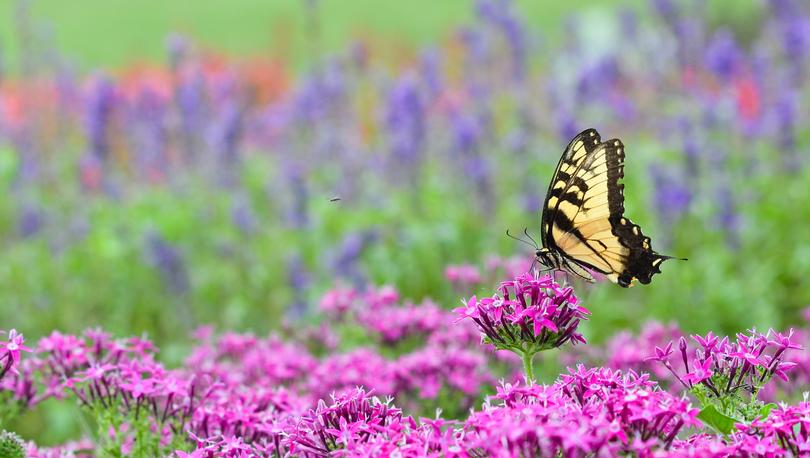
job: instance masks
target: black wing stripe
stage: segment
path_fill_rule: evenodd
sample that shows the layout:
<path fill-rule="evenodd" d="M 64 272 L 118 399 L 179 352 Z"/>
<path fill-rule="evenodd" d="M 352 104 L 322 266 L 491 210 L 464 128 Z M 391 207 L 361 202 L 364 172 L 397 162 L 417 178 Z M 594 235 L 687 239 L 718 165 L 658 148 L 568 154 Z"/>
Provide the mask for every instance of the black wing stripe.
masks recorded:
<path fill-rule="evenodd" d="M 573 235 L 585 246 L 589 249 L 607 265 L 612 268 L 612 264 L 603 257 L 601 252 L 597 251 L 582 234 L 574 225 L 572 220 L 565 214 L 560 214 L 557 218 L 554 223 L 559 228 L 564 231 L 564 236 L 568 236 Z M 574 262 L 605 274 L 608 274 L 614 271 L 606 271 L 591 264 L 568 255 L 564 250 L 557 250 L 564 255 L 563 256 Z"/>
<path fill-rule="evenodd" d="M 556 211 L 552 212 L 548 207 L 549 200 L 554 186 L 561 181 L 565 182 L 567 187 L 572 177 L 561 171 L 563 165 L 576 166 L 576 162 L 572 161 L 572 157 L 578 150 L 574 151 L 573 146 L 581 141 L 587 155 L 596 148 L 601 140 L 601 137 L 595 129 L 586 129 L 573 138 L 566 148 L 558 163 L 549 185 L 543 207 L 541 219 L 541 236 L 542 242 L 545 247 L 555 247 L 549 231 L 546 229 L 553 223 Z"/>

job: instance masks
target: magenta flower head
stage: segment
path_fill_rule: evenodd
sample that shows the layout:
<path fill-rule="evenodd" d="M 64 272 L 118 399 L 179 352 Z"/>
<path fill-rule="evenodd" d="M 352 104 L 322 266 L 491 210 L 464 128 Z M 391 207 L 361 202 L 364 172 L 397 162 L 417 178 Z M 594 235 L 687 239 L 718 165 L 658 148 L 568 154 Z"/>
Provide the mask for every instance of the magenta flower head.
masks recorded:
<path fill-rule="evenodd" d="M 328 456 L 331 452 L 340 448 L 353 448 L 356 444 L 368 441 L 371 437 L 403 419 L 402 411 L 390 404 L 390 399 L 384 401 L 359 387 L 352 391 L 333 396 L 332 403 L 328 405 L 325 401 L 319 400 L 316 407 L 308 411 L 296 422 L 288 433 L 288 443 L 290 452 L 294 455 L 315 456 Z"/>
<path fill-rule="evenodd" d="M 13 329 L 8 332 L 8 342 L 0 342 L 0 380 L 10 371 L 14 373 L 17 373 L 15 366 L 19 365 L 21 352 L 31 352 L 31 349 L 23 345 L 24 341 L 24 336 Z M 1 333 L 5 331 L 0 331 Z"/>
<path fill-rule="evenodd" d="M 700 400 L 704 407 L 711 405 L 724 414 L 741 422 L 747 422 L 759 415 L 762 403 L 757 400 L 757 395 L 766 383 L 774 376 L 787 381 L 787 373 L 796 363 L 785 361 L 786 351 L 801 348 L 792 341 L 793 331 L 785 335 L 770 329 L 766 335 L 753 330 L 737 334 L 735 342 L 727 337 L 720 338 L 710 333 L 705 336 L 693 335 L 691 345 L 683 337 L 679 340 L 676 351 L 672 342 L 664 348 L 656 347 L 654 356 L 649 359 L 660 362 L 677 380 Z"/>
<path fill-rule="evenodd" d="M 540 277 L 526 272 L 511 281 L 503 282 L 492 297 L 479 299 L 474 296 L 467 301 L 466 306 L 455 309 L 459 321 L 470 318 L 484 335 L 484 342 L 492 345 L 499 350 L 509 350 L 523 357 L 527 376 L 533 378 L 531 363 L 533 356 L 538 352 L 563 346 L 567 343 L 575 344 L 586 340 L 577 331 L 579 323 L 591 313 L 581 306 L 571 287 L 563 287 L 556 283 L 550 275 Z"/>

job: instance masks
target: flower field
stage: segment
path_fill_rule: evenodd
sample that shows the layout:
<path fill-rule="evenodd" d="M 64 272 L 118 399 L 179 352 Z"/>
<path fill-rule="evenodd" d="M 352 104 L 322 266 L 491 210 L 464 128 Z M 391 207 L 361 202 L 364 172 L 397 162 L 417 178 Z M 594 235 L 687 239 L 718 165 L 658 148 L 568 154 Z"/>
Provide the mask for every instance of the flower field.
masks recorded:
<path fill-rule="evenodd" d="M 162 58 L 87 70 L 74 65 L 27 0 L 14 0 L 14 40 L 0 42 L 0 190 L 0 374 L 0 456 L 461 456 L 803 456 L 810 453 L 810 360 L 805 349 L 810 345 L 810 201 L 809 130 L 810 8 L 801 0 L 719 3 L 693 1 L 605 2 L 578 11 L 547 10 L 559 30 L 540 28 L 535 7 L 506 0 L 478 0 L 458 7 L 464 24 L 398 43 L 369 36 L 331 43 L 329 7 L 315 0 L 297 5 L 307 21 L 294 32 L 272 23 L 275 48 L 259 53 L 220 52 L 186 34 L 168 33 Z M 538 237 L 545 190 L 564 147 L 573 136 L 589 126 L 626 144 L 625 207 L 659 251 L 690 260 L 667 263 L 650 285 L 627 288 L 529 271 L 534 250 L 506 236 L 506 230 Z M 381 23 L 408 23 L 419 31 L 420 18 L 380 17 Z M 304 58 L 287 56 L 286 49 L 307 50 Z"/>

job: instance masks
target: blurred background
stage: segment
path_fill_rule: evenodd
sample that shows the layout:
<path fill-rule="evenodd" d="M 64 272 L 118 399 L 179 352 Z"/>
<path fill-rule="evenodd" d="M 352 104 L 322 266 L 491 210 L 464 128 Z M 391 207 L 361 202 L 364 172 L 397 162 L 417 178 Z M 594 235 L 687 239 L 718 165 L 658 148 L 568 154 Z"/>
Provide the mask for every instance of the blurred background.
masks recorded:
<path fill-rule="evenodd" d="M 810 199 L 808 83 L 810 41 L 810 5 L 800 0 L 607 0 L 575 2 L 483 0 L 384 2 L 368 0 L 139 0 L 7 0 L 0 7 L 0 327 L 20 329 L 30 342 L 57 329 L 68 333 L 99 325 L 116 335 L 146 334 L 162 347 L 164 358 L 180 361 L 193 329 L 209 323 L 219 330 L 267 332 L 314 317 L 321 293 L 337 285 L 393 284 L 408 299 L 432 298 L 445 307 L 455 307 L 461 295 L 444 277 L 447 264 L 485 265 L 495 257 L 530 256 L 531 250 L 504 235 L 506 230 L 539 232 L 540 208 L 553 169 L 568 140 L 583 128 L 596 127 L 605 138 L 621 137 L 627 148 L 626 180 L 627 214 L 643 227 L 658 251 L 690 259 L 666 264 L 651 285 L 626 290 L 611 284 L 577 285 L 577 292 L 594 315 L 584 334 L 593 342 L 652 318 L 677 321 L 686 332 L 735 332 L 752 326 L 788 328 L 810 302 Z"/>

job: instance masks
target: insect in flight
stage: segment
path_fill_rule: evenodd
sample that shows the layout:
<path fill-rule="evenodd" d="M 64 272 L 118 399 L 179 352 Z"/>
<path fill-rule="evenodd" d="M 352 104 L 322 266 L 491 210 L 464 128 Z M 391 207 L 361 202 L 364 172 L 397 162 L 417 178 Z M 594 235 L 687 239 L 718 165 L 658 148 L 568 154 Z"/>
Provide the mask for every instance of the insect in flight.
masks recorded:
<path fill-rule="evenodd" d="M 654 274 L 659 273 L 662 262 L 673 257 L 659 254 L 652 249 L 650 238 L 643 234 L 640 227 L 624 216 L 624 185 L 620 181 L 624 175 L 624 146 L 620 140 L 613 139 L 602 142 L 599 133 L 593 129 L 587 129 L 575 136 L 564 151 L 550 183 L 542 211 L 541 230 L 542 248 L 537 248 L 535 261 L 552 270 L 558 270 L 573 274 L 590 282 L 595 281 L 593 273 L 599 273 L 622 287 L 632 286 L 636 280 L 647 285 Z"/>

